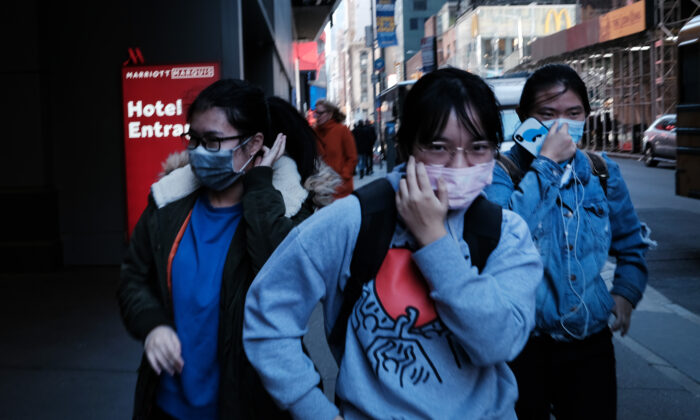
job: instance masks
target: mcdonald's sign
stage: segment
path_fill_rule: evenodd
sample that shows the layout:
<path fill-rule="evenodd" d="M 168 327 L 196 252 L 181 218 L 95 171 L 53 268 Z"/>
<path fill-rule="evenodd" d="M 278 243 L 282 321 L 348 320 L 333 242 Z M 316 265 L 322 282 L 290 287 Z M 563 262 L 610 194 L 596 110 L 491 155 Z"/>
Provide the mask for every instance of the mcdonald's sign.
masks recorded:
<path fill-rule="evenodd" d="M 572 27 L 573 25 L 570 15 L 567 9 L 560 9 L 558 12 L 553 9 L 549 9 L 546 15 L 545 20 L 545 29 L 544 31 L 545 35 L 548 34 Z M 552 32 L 550 25 L 553 20 L 554 22 L 554 29 Z M 562 26 L 562 19 L 566 19 L 564 20 L 566 26 Z"/>

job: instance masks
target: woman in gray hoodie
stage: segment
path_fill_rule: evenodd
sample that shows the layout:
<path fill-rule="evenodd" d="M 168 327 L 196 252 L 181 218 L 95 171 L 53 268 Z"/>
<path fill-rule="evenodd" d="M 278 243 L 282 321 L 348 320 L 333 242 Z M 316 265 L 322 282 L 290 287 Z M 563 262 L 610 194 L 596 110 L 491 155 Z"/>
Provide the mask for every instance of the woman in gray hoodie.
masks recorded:
<path fill-rule="evenodd" d="M 279 406 L 299 419 L 368 418 L 515 419 L 516 381 L 506 362 L 516 357 L 529 337 L 535 318 L 535 290 L 542 276 L 542 266 L 525 221 L 518 215 L 487 202 L 480 192 L 490 182 L 496 149 L 502 138 L 501 120 L 493 93 L 480 77 L 455 69 L 442 69 L 424 76 L 413 87 L 406 98 L 399 135 L 400 150 L 409 161 L 388 175 L 388 201 L 396 203 L 396 217 L 389 249 L 376 275 L 361 286 L 361 294 L 345 323 L 339 316 L 353 277 L 352 262 L 363 220 L 360 203 L 354 194 L 339 200 L 313 215 L 289 234 L 255 278 L 245 301 L 244 348 L 267 390 Z M 339 322 L 345 345 L 331 348 L 340 368 L 336 384 L 337 406 L 328 400 L 317 386 L 320 377 L 300 346 L 311 312 L 320 300 L 323 306 L 326 332 L 329 336 Z M 483 263 L 477 263 L 476 250 L 467 245 L 462 232 L 486 224 L 497 217 L 497 243 Z M 470 218 L 474 208 L 488 209 L 483 218 Z M 369 232 L 370 239 L 378 239 L 378 232 Z"/>

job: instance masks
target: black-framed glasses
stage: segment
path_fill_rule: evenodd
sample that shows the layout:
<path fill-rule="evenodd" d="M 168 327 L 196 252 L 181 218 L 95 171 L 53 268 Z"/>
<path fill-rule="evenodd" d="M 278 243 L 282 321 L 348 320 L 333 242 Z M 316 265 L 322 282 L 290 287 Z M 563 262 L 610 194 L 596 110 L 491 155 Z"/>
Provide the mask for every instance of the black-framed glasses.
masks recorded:
<path fill-rule="evenodd" d="M 495 157 L 495 148 L 489 141 L 477 141 L 470 144 L 466 147 L 456 147 L 448 143 L 441 141 L 435 141 L 428 144 L 417 144 L 416 147 L 426 155 L 432 163 L 439 164 L 446 164 L 453 160 L 458 151 L 462 152 L 464 159 L 473 164 L 484 163 L 489 161 Z"/>
<path fill-rule="evenodd" d="M 213 152 L 218 152 L 220 149 L 222 141 L 231 140 L 241 140 L 251 136 L 246 134 L 226 137 L 204 136 L 200 136 L 191 132 L 180 135 L 187 149 L 193 150 L 201 144 L 207 150 Z"/>

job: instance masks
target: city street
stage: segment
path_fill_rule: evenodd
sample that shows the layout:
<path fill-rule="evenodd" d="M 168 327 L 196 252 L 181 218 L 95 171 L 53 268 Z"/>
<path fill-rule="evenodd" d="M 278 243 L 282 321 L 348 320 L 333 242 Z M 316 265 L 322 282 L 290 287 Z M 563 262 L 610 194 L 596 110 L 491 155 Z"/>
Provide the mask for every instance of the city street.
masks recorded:
<path fill-rule="evenodd" d="M 163 349 L 175 341 L 158 324 L 175 323 L 187 367 L 184 374 L 221 387 L 180 384 L 157 397 L 166 412 L 206 418 L 219 399 L 222 419 L 261 411 L 248 376 L 240 374 L 246 355 L 237 341 L 245 293 L 265 255 L 258 254 L 288 230 L 265 171 L 247 177 L 250 166 L 287 156 L 275 166 L 272 186 L 282 192 L 285 211 L 305 216 L 332 200 L 334 176 L 318 170 L 320 161 L 346 178 L 356 150 L 361 158 L 378 152 L 394 163 L 398 139 L 408 133 L 427 145 L 415 157 L 426 164 L 457 168 L 489 162 L 491 155 L 479 140 L 498 138 L 532 140 L 546 138 L 543 128 L 561 118 L 577 147 L 612 149 L 640 220 L 649 227 L 648 284 L 625 337 L 614 335 L 617 376 L 617 418 L 623 420 L 700 419 L 700 200 L 676 196 L 676 168 L 671 157 L 678 156 L 679 192 L 695 197 L 700 188 L 700 71 L 700 0 L 635 0 L 614 2 L 391 0 L 163 1 L 108 2 L 13 2 L 3 26 L 7 60 L 0 82 L 5 89 L 8 141 L 0 199 L 7 211 L 0 229 L 0 420 L 47 419 L 131 419 L 144 343 L 128 335 L 116 301 L 121 269 L 130 239 L 139 252 L 124 265 L 128 283 L 119 295 L 131 331 L 166 339 L 149 339 L 149 357 L 163 356 L 165 365 L 177 358 Z M 605 231 L 605 205 L 588 192 L 577 213 L 578 192 L 573 194 L 572 210 L 532 226 L 540 252 L 562 268 L 556 277 L 572 286 L 551 299 L 564 311 L 560 326 L 590 310 L 586 296 L 607 297 L 604 287 L 590 288 L 590 274 L 603 265 L 602 277 L 611 288 L 616 266 L 599 237 Z M 403 343 L 417 344 L 426 355 L 423 365 L 411 364 L 411 380 L 419 384 L 425 372 L 440 379 L 439 397 L 409 391 L 401 371 L 402 398 L 422 411 L 399 412 L 406 404 L 393 404 L 393 417 L 477 417 L 495 407 L 469 385 L 446 385 L 444 370 L 430 359 L 436 329 L 384 332 L 384 319 L 368 327 L 365 352 L 376 351 L 378 366 L 403 366 L 400 354 L 413 351 Z M 487 309 L 517 291 L 500 288 L 472 305 L 449 288 L 452 299 L 498 323 L 498 332 L 462 313 L 467 328 L 489 333 L 496 348 L 477 338 L 486 361 L 516 356 L 498 312 Z M 338 368 L 326 342 L 322 305 L 304 294 L 313 312 L 302 340 L 321 377 L 325 397 L 334 402 Z M 383 398 L 375 402 L 361 394 L 352 403 L 379 417 L 393 378 L 378 373 L 366 388 Z M 524 256 L 496 257 L 492 261 L 503 262 L 509 289 L 538 275 L 513 274 Z M 446 340 L 459 368 L 480 362 L 472 348 L 467 356 L 447 332 Z M 377 290 L 373 310 L 401 321 L 386 304 L 405 295 Z M 316 417 L 324 398 L 291 398 L 303 417 Z M 371 175 L 354 177 L 354 189 L 386 176 L 388 164 L 376 162 Z M 470 403 L 447 412 L 450 393 L 462 393 Z M 554 159 L 574 144 L 568 140 L 549 142 Z M 152 394 L 139 392 L 139 407 L 148 409 Z M 170 172 L 187 158 L 193 171 Z M 323 257 L 335 246 L 314 241 Z M 217 330 L 203 314 L 217 315 L 222 321 Z M 285 381 L 284 391 L 294 395 L 299 383 Z M 345 178 L 336 193 L 350 193 L 350 183 Z M 280 132 L 289 138 L 281 149 L 274 139 Z M 418 242 L 430 242 L 410 222 Z M 438 317 L 453 329 L 442 305 Z M 152 388 L 141 374 L 139 391 Z M 520 124 L 525 117 L 536 117 L 534 126 Z M 560 120 L 555 137 L 567 137 Z M 211 363 L 215 341 L 220 364 Z M 290 297 L 273 286 L 271 296 Z M 458 184 L 468 190 L 477 177 Z M 294 286 L 307 280 L 288 275 Z M 569 190 L 557 197 L 564 207 Z M 567 375 L 569 384 L 584 383 Z"/>
<path fill-rule="evenodd" d="M 115 297 L 119 268 L 115 266 L 67 268 L 57 273 L 27 274 L 1 274 L 0 282 L 0 419 L 125 419 L 130 417 L 133 392 L 141 350 L 140 344 L 129 337 L 120 323 Z M 620 165 L 640 217 L 652 227 L 652 238 L 658 242 L 658 247 L 649 252 L 650 286 L 635 313 L 629 337 L 615 339 L 618 368 L 619 419 L 697 419 L 700 409 L 700 280 L 697 274 L 700 267 L 700 224 L 695 221 L 700 215 L 700 201 L 674 196 L 674 168 L 647 168 L 634 159 L 615 159 Z M 335 366 L 322 339 L 320 313 L 315 313 L 306 342 L 323 375 L 330 399 L 335 375 Z M 384 171 L 375 166 L 375 174 L 361 179 L 355 177 L 356 187 L 383 175 Z M 610 265 L 606 277 L 612 273 Z"/>
<path fill-rule="evenodd" d="M 675 166 L 662 163 L 656 168 L 645 167 L 642 162 L 632 159 L 618 159 L 623 174 L 639 217 L 652 228 L 652 238 L 658 242 L 659 246 L 648 253 L 647 258 L 650 270 L 649 284 L 677 304 L 696 314 L 700 314 L 700 258 L 700 204 L 700 200 L 675 196 Z"/>

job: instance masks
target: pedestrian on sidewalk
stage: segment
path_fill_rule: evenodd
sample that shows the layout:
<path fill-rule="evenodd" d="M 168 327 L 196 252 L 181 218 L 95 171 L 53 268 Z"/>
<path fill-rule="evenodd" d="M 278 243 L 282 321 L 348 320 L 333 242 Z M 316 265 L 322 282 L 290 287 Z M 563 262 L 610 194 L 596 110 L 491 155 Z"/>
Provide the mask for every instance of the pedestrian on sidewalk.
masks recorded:
<path fill-rule="evenodd" d="M 614 419 L 616 415 L 616 372 L 611 330 L 626 334 L 629 328 L 632 310 L 642 297 L 647 282 L 646 247 L 640 224 L 618 165 L 607 157 L 585 153 L 577 149 L 576 144 L 583 134 L 585 121 L 590 112 L 586 86 L 576 72 L 567 65 L 553 64 L 538 69 L 526 81 L 517 111 L 522 122 L 533 116 L 550 129 L 540 150 L 533 154 L 519 144 L 504 154 L 502 164 L 495 167 L 493 184 L 485 190 L 489 199 L 520 214 L 527 222 L 544 264 L 544 280 L 537 291 L 537 323 L 525 349 L 510 365 L 518 381 L 520 395 L 516 407 L 519 419 L 549 419 L 550 411 L 559 419 Z M 600 273 L 609 255 L 615 256 L 617 263 L 612 290 L 608 291 Z"/>
<path fill-rule="evenodd" d="M 351 131 L 355 141 L 358 158 L 358 162 L 355 173 L 359 175 L 360 179 L 364 178 L 367 168 L 367 163 L 363 151 L 366 147 L 365 144 L 368 139 L 366 135 L 364 121 L 359 119 L 354 125 L 352 131 Z"/>
<path fill-rule="evenodd" d="M 312 179 L 315 137 L 310 127 L 291 126 L 288 132 L 291 142 L 307 142 L 311 147 L 289 147 L 300 151 L 295 159 L 284 156 L 286 137 L 281 134 L 271 142 L 269 114 L 284 115 L 285 109 L 276 101 L 266 101 L 263 91 L 244 81 L 228 79 L 216 82 L 202 91 L 188 109 L 187 118 L 191 130 L 183 136 L 187 145 L 189 165 L 171 171 L 152 187 L 148 205 L 135 228 L 122 266 L 118 297 L 122 318 L 127 329 L 134 337 L 144 342 L 144 352 L 137 380 L 133 418 L 152 419 L 285 418 L 290 416 L 274 404 L 244 354 L 242 344 L 242 329 L 244 298 L 252 279 L 271 253 L 293 226 L 313 212 L 316 202 L 301 184 L 301 178 Z M 276 177 L 286 181 L 283 188 L 275 183 Z"/>
<path fill-rule="evenodd" d="M 495 151 L 502 137 L 500 116 L 493 93 L 481 78 L 458 69 L 440 69 L 421 78 L 407 95 L 398 142 L 408 162 L 368 187 L 325 208 L 293 230 L 256 277 L 246 299 L 244 342 L 246 353 L 279 406 L 289 410 L 295 418 L 468 418 L 515 419 L 516 381 L 506 363 L 521 351 L 534 325 L 535 290 L 543 274 L 540 259 L 522 217 L 488 202 L 480 193 L 491 180 Z M 313 309 L 321 301 L 327 330 L 339 371 L 335 388 L 338 407 L 329 401 L 318 386 L 320 378 L 300 345 Z M 376 263 L 378 270 L 358 279 L 365 264 L 357 264 L 356 255 L 372 250 L 385 237 L 386 245 Z M 374 201 L 359 201 L 368 194 L 391 209 L 392 223 L 378 223 L 373 230 L 367 207 L 378 207 Z M 467 239 L 467 232 L 495 224 L 478 235 L 479 240 Z M 335 332 L 340 332 L 341 341 L 334 341 Z"/>
<path fill-rule="evenodd" d="M 353 172 L 358 161 L 355 140 L 350 130 L 343 124 L 345 116 L 336 105 L 324 99 L 316 101 L 314 112 L 317 120 L 314 128 L 319 138 L 319 150 L 324 161 L 341 176 L 343 182 L 337 189 L 336 197 L 341 198 L 353 192 Z"/>
<path fill-rule="evenodd" d="M 371 120 L 367 119 L 365 122 L 364 128 L 367 138 L 367 145 L 363 152 L 366 156 L 366 163 L 367 175 L 373 174 L 374 153 L 374 149 L 377 138 L 376 131 L 375 127 Z"/>

